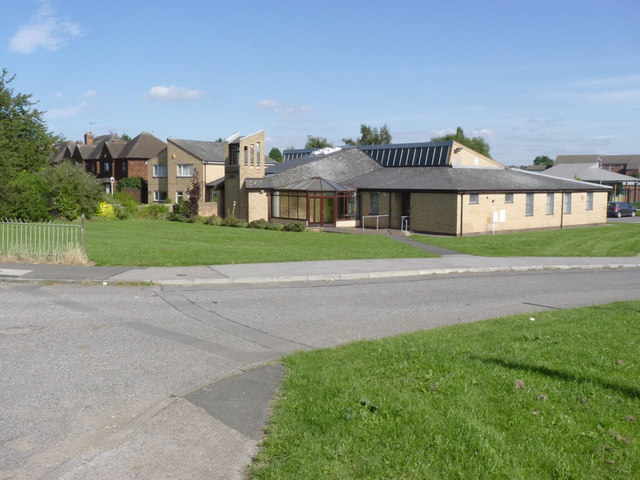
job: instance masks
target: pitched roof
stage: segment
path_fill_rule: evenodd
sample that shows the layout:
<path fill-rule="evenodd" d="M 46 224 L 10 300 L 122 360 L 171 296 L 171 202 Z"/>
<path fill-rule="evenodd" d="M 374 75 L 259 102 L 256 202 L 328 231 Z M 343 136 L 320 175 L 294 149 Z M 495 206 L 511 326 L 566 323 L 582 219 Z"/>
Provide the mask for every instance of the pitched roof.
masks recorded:
<path fill-rule="evenodd" d="M 279 163 L 265 170 L 266 176 L 262 179 L 246 179 L 247 188 L 278 188 L 315 177 L 320 177 L 338 183 L 344 183 L 348 180 L 383 167 L 357 148 L 349 147 L 324 155 L 310 155 L 292 160 L 286 163 Z"/>
<path fill-rule="evenodd" d="M 147 159 L 155 156 L 166 147 L 166 143 L 151 134 L 146 132 L 143 132 L 128 142 L 121 152 L 118 158 L 137 159 Z"/>
<path fill-rule="evenodd" d="M 101 145 L 107 142 L 119 143 L 123 144 L 128 143 L 120 137 L 115 133 L 111 133 L 104 135 L 98 136 L 93 138 L 93 146 Z"/>
<path fill-rule="evenodd" d="M 97 160 L 102 149 L 102 143 L 98 145 L 76 145 L 75 152 L 79 155 L 82 160 Z"/>
<path fill-rule="evenodd" d="M 295 182 L 289 185 L 283 186 L 281 188 L 282 190 L 297 191 L 327 192 L 336 192 L 355 191 L 354 189 L 319 177 L 314 177 L 312 178 Z"/>
<path fill-rule="evenodd" d="M 589 154 L 587 155 L 557 155 L 555 162 L 556 165 L 570 163 L 597 163 L 599 158 L 603 164 L 624 164 L 631 169 L 640 169 L 640 155 L 636 154 L 628 155 L 607 155 Z"/>
<path fill-rule="evenodd" d="M 599 182 L 601 181 L 609 183 L 634 182 L 640 181 L 630 176 L 624 175 L 609 171 L 606 169 L 598 168 L 598 163 L 567 163 L 557 165 L 540 173 L 547 175 L 564 178 L 575 179 L 577 178 L 589 182 Z"/>
<path fill-rule="evenodd" d="M 451 192 L 514 192 L 608 190 L 608 187 L 590 183 L 546 176 L 542 174 L 515 169 L 479 168 L 444 168 L 422 167 L 397 167 L 377 170 L 346 182 L 347 185 L 366 190 L 432 191 Z"/>
<path fill-rule="evenodd" d="M 76 146 L 76 143 L 72 141 L 66 141 L 54 145 L 54 151 L 49 160 L 54 163 L 58 163 L 62 161 L 66 157 L 67 153 L 69 156 L 73 154 Z"/>
<path fill-rule="evenodd" d="M 215 142 L 177 139 L 168 139 L 168 142 L 173 143 L 199 159 L 204 163 L 224 163 L 225 159 L 225 153 L 224 142 Z"/>
<path fill-rule="evenodd" d="M 126 146 L 126 144 L 125 143 L 115 142 L 106 142 L 105 146 L 108 150 L 112 158 L 121 158 L 119 157 L 121 153 Z"/>

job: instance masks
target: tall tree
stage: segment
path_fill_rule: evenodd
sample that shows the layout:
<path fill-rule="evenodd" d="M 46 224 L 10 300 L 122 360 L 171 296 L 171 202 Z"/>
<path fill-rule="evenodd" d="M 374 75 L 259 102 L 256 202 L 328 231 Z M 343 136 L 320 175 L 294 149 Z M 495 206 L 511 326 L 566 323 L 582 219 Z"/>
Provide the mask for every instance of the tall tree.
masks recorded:
<path fill-rule="evenodd" d="M 490 147 L 486 141 L 481 137 L 476 137 L 470 138 L 465 136 L 462 128 L 458 126 L 455 134 L 450 134 L 439 137 L 434 137 L 430 140 L 435 142 L 440 141 L 455 141 L 472 149 L 481 154 L 491 158 L 490 153 Z"/>
<path fill-rule="evenodd" d="M 32 101 L 30 94 L 23 94 L 17 93 L 9 86 L 16 76 L 9 76 L 7 69 L 3 69 L 0 78 L 0 176 L 4 181 L 15 176 L 21 171 L 36 172 L 44 167 L 53 151 L 52 146 L 61 139 L 48 132 L 43 117 L 43 112 L 32 107 L 38 102 Z"/>
<path fill-rule="evenodd" d="M 554 165 L 554 160 L 545 155 L 540 155 L 535 158 L 533 162 L 534 165 L 543 165 L 547 167 L 548 168 Z"/>
<path fill-rule="evenodd" d="M 281 151 L 276 147 L 273 147 L 270 151 L 268 155 L 268 157 L 276 161 L 277 162 L 282 162 L 283 158 Z"/>
<path fill-rule="evenodd" d="M 333 147 L 333 145 L 325 137 L 321 137 L 309 135 L 307 135 L 307 141 L 305 145 L 306 149 L 316 148 L 320 148 Z"/>
<path fill-rule="evenodd" d="M 360 130 L 361 136 L 355 139 L 349 138 L 343 138 L 343 142 L 347 145 L 352 145 L 356 146 L 365 145 L 371 145 L 390 144 L 392 140 L 391 134 L 386 124 L 378 129 L 377 127 L 373 128 L 369 125 L 361 124 Z"/>
<path fill-rule="evenodd" d="M 132 140 L 132 136 L 131 138 L 129 134 L 124 133 L 119 137 L 123 140 L 127 142 L 131 141 Z"/>

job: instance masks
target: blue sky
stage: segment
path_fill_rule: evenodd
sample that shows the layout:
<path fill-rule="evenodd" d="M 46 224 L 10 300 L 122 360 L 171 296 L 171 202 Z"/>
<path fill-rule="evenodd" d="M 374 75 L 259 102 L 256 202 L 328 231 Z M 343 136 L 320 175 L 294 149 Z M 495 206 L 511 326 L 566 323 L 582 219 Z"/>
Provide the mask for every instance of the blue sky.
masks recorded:
<path fill-rule="evenodd" d="M 161 138 L 214 140 L 237 131 L 247 134 L 265 129 L 268 148 L 302 147 L 308 134 L 326 137 L 336 145 L 345 137 L 358 137 L 360 124 L 388 125 L 395 143 L 424 141 L 462 126 L 467 135 L 483 136 L 491 146 L 492 157 L 506 165 L 530 164 L 535 156 L 575 153 L 640 154 L 640 1 L 581 1 L 349 1 L 246 1 L 242 2 L 139 0 L 100 2 L 88 0 L 24 0 L 7 4 L 0 19 L 0 66 L 17 76 L 11 86 L 18 92 L 32 94 L 52 131 L 72 140 L 81 139 L 86 130 L 98 135 L 111 131 L 134 136 L 145 130 Z"/>

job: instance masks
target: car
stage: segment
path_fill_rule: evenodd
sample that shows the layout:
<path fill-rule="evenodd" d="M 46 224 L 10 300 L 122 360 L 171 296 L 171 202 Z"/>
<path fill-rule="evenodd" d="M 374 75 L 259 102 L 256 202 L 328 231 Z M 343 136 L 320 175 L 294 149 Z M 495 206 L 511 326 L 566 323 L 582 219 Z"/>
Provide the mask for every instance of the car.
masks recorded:
<path fill-rule="evenodd" d="M 607 203 L 607 216 L 619 218 L 623 216 L 628 216 L 635 217 L 636 213 L 636 208 L 628 203 L 626 202 L 621 202 L 613 201 Z"/>

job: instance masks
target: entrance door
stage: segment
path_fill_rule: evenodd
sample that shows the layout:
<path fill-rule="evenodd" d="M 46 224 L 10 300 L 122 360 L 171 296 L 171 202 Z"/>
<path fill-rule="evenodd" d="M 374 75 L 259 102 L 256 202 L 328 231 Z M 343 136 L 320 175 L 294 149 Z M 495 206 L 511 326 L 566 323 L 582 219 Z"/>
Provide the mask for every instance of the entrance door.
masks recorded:
<path fill-rule="evenodd" d="M 309 208 L 308 217 L 310 225 L 316 225 L 323 226 L 328 224 L 333 225 L 335 224 L 335 199 L 332 197 L 309 197 L 309 203 L 308 201 Z"/>

